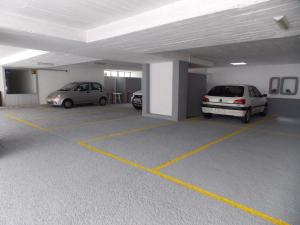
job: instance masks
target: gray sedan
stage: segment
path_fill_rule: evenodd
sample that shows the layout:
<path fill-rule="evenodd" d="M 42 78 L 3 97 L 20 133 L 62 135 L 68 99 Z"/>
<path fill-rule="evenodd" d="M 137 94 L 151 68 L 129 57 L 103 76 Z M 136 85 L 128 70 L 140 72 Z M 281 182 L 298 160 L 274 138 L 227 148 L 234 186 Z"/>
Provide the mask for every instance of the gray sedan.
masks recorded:
<path fill-rule="evenodd" d="M 107 103 L 107 94 L 103 89 L 102 85 L 100 83 L 94 82 L 74 82 L 66 85 L 60 89 L 48 95 L 47 99 L 47 103 L 50 105 L 57 106 L 62 106 L 66 108 L 72 108 L 74 104 L 79 104 L 96 103 L 102 105 L 106 105 Z"/>

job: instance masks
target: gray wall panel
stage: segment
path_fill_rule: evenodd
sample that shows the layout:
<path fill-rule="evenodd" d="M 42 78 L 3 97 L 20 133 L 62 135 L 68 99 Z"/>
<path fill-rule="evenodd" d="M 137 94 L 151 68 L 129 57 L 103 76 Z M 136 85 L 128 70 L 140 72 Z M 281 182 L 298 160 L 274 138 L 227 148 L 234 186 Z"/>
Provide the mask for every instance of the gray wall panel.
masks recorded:
<path fill-rule="evenodd" d="M 278 98 L 269 98 L 268 101 L 269 109 L 269 113 L 272 114 L 281 116 L 294 117 L 300 117 L 300 99 L 296 99 Z"/>

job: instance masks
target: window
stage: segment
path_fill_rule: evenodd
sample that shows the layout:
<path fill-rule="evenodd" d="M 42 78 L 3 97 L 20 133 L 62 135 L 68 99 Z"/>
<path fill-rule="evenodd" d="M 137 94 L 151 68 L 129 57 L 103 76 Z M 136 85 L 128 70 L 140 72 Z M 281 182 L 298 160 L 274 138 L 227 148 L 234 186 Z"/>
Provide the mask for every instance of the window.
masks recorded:
<path fill-rule="evenodd" d="M 256 87 L 253 87 L 254 93 L 256 98 L 257 97 L 261 97 L 262 94 L 261 93 Z"/>
<path fill-rule="evenodd" d="M 119 77 L 125 77 L 125 72 L 121 71 L 119 71 L 118 74 Z"/>
<path fill-rule="evenodd" d="M 244 87 L 240 86 L 217 86 L 213 88 L 208 92 L 208 95 L 212 96 L 229 97 L 242 97 L 244 93 Z"/>
<path fill-rule="evenodd" d="M 104 76 L 109 76 L 107 77 L 111 76 L 111 71 L 104 71 Z"/>
<path fill-rule="evenodd" d="M 82 83 L 84 84 L 79 84 L 77 88 L 74 90 L 82 92 L 87 91 L 89 91 L 89 83 Z"/>
<path fill-rule="evenodd" d="M 254 88 L 251 86 L 248 87 L 249 93 L 250 98 L 251 97 L 255 97 L 255 95 Z"/>
<path fill-rule="evenodd" d="M 110 76 L 115 77 L 132 77 L 132 72 L 128 71 L 115 71 L 105 70 L 104 73 L 105 76 L 110 77 Z M 139 75 L 138 77 L 140 77 Z"/>
<path fill-rule="evenodd" d="M 111 71 L 111 76 L 114 77 L 118 77 L 118 72 L 116 71 Z"/>
<path fill-rule="evenodd" d="M 131 72 L 125 72 L 125 77 L 131 77 Z"/>
<path fill-rule="evenodd" d="M 283 77 L 281 80 L 281 94 L 284 95 L 296 95 L 298 91 L 298 82 L 299 78 L 297 77 Z"/>
<path fill-rule="evenodd" d="M 92 83 L 91 85 L 91 89 L 95 91 L 102 91 L 102 87 L 101 84 L 97 83 Z"/>

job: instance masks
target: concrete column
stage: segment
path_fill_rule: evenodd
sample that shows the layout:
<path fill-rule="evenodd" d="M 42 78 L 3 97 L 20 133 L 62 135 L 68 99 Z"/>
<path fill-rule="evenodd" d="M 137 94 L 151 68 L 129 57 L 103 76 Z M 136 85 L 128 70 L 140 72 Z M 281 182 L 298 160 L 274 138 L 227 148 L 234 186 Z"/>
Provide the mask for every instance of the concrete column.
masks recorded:
<path fill-rule="evenodd" d="M 143 100 L 142 105 L 142 114 L 143 116 L 147 116 L 149 113 L 149 92 L 150 74 L 150 65 L 148 64 L 144 64 L 143 67 L 142 85 Z"/>
<path fill-rule="evenodd" d="M 176 60 L 163 63 L 159 63 L 148 65 L 144 65 L 143 70 L 142 88 L 143 94 L 143 116 L 177 121 L 181 120 L 186 119 L 187 115 L 187 107 L 188 63 L 186 62 Z"/>
<path fill-rule="evenodd" d="M 173 103 L 173 107 L 172 111 L 173 111 L 172 116 L 175 121 L 183 120 L 187 118 L 187 98 L 188 78 L 188 63 L 183 61 L 181 61 L 175 60 L 177 61 L 173 61 L 173 99 L 172 97 Z"/>

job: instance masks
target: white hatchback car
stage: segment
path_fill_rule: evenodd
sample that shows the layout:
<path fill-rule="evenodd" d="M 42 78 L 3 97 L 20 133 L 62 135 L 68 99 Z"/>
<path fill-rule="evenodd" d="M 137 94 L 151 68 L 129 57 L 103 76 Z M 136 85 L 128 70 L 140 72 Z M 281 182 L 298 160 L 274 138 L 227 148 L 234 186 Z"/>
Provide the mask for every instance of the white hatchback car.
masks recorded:
<path fill-rule="evenodd" d="M 226 115 L 240 117 L 244 123 L 248 123 L 251 119 L 251 115 L 258 114 L 258 113 L 264 116 L 267 114 L 268 107 L 267 100 L 267 95 L 260 92 L 255 86 L 247 85 L 221 85 L 213 87 L 203 98 L 202 101 L 203 102 L 202 109 L 203 114 L 206 118 L 210 118 L 213 114 Z"/>

